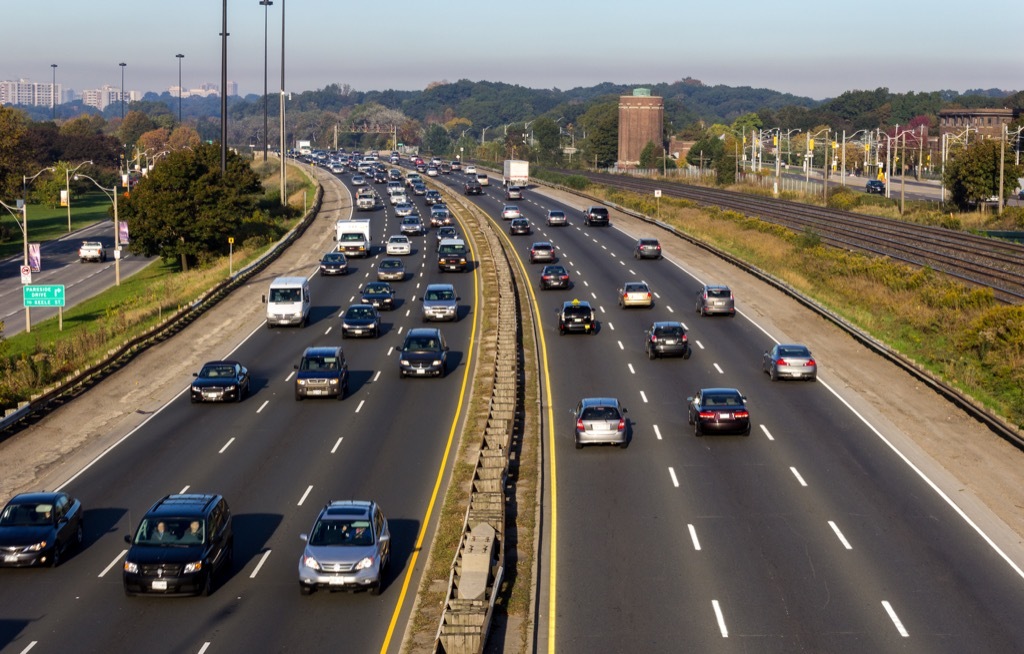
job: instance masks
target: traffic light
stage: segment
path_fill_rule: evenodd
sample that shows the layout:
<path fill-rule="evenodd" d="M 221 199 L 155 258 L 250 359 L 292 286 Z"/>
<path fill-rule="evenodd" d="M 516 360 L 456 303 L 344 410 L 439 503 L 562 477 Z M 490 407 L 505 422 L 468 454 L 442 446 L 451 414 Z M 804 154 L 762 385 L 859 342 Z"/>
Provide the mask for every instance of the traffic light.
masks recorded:
<path fill-rule="evenodd" d="M 813 152 L 814 148 L 814 139 L 809 139 L 808 144 L 808 150 Z"/>

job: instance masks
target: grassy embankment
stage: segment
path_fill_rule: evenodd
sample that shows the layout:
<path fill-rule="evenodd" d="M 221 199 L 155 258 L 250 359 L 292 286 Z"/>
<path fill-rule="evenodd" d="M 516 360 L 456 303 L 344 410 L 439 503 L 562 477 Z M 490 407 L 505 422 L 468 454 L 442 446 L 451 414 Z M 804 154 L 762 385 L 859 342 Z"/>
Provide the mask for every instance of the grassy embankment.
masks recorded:
<path fill-rule="evenodd" d="M 63 331 L 59 331 L 57 317 L 33 324 L 31 333 L 21 333 L 0 342 L 0 407 L 10 408 L 77 370 L 86 368 L 103 358 L 106 352 L 160 322 L 167 314 L 187 305 L 203 293 L 229 276 L 229 260 L 223 256 L 208 265 L 194 268 L 186 273 L 177 272 L 177 262 L 156 261 L 136 274 L 122 279 L 122 284 L 65 311 Z M 289 204 L 293 208 L 292 215 L 280 217 L 277 233 L 262 240 L 274 242 L 298 221 L 306 194 L 306 206 L 312 206 L 315 190 L 308 178 L 297 169 L 288 168 Z M 83 226 L 88 222 L 107 219 L 105 197 L 89 206 L 84 201 L 73 206 L 73 225 Z M 274 163 L 267 168 L 257 165 L 265 190 L 264 206 L 276 209 L 280 176 Z M 239 270 L 267 250 L 270 244 L 249 245 L 236 243 L 233 255 L 233 269 Z M 44 232 L 37 233 L 32 229 L 35 216 L 43 216 L 44 209 L 29 207 L 30 236 L 42 241 Z M 53 224 L 48 232 L 57 236 L 67 233 L 66 208 L 63 214 L 63 231 L 59 230 L 60 217 L 50 217 Z M 79 206 L 91 208 L 83 219 L 78 216 Z M 39 217 L 38 224 L 43 225 L 46 217 Z M 20 252 L 20 242 L 15 249 Z"/>
<path fill-rule="evenodd" d="M 677 229 L 735 255 L 782 280 L 968 394 L 1014 424 L 1024 427 L 1024 307 L 998 303 L 989 291 L 963 285 L 930 269 L 916 269 L 887 259 L 875 258 L 824 247 L 814 233 L 796 234 L 775 225 L 729 211 L 700 208 L 687 201 L 661 197 L 661 219 Z M 914 221 L 958 227 L 1014 228 L 993 226 L 993 215 L 950 215 L 914 210 Z M 657 212 L 654 198 L 589 186 L 586 192 L 650 216 Z M 554 181 L 579 188 L 582 178 L 562 178 Z M 1010 210 L 1004 220 L 1015 221 L 1016 212 Z M 889 206 L 890 217 L 899 217 Z"/>

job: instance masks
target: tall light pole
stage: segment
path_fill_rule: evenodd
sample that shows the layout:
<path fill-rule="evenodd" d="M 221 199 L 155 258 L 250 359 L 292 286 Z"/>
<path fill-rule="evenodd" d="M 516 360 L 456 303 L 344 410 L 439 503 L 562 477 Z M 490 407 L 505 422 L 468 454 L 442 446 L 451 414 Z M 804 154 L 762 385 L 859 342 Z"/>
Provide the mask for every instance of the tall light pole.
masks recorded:
<path fill-rule="evenodd" d="M 89 176 L 82 174 L 75 174 L 74 179 L 78 180 L 83 178 L 89 180 L 111 200 L 113 204 L 114 218 L 114 248 L 115 270 L 115 282 L 118 287 L 120 284 L 120 264 L 121 252 L 119 236 L 118 201 L 118 187 L 116 183 L 113 188 L 109 189 L 99 184 L 96 180 Z"/>
<path fill-rule="evenodd" d="M 487 126 L 483 128 L 481 138 L 481 146 L 483 146 L 485 141 L 486 130 L 492 126 Z"/>
<path fill-rule="evenodd" d="M 67 205 L 68 227 L 68 232 L 72 232 L 71 213 L 70 176 L 83 166 L 94 163 L 90 160 L 81 163 L 72 170 L 69 166 L 65 166 Z"/>
<path fill-rule="evenodd" d="M 27 217 L 27 201 L 23 199 L 16 202 L 21 205 L 13 207 L 1 201 L 0 206 L 4 207 L 14 218 L 23 232 L 23 266 L 29 266 L 28 257 Z M 26 325 L 26 332 L 30 332 L 31 323 L 30 314 L 30 309 L 26 305 L 25 309 Z M 21 221 L 18 223 L 18 213 L 21 213 Z"/>
<path fill-rule="evenodd" d="M 268 124 L 268 28 L 268 15 L 269 7 L 274 3 L 270 0 L 260 0 L 259 4 L 265 8 L 265 28 L 264 51 L 264 114 L 264 163 L 268 158 L 269 139 Z"/>
<path fill-rule="evenodd" d="M 55 120 L 56 94 L 55 72 L 58 65 L 56 64 L 51 64 L 52 74 L 51 99 L 52 120 Z"/>
<path fill-rule="evenodd" d="M 286 168 L 285 161 L 286 157 L 285 116 L 285 0 L 281 0 L 282 16 L 281 63 L 280 115 L 280 160 L 281 168 L 280 172 L 281 202 L 283 206 L 287 206 L 287 197 Z"/>
<path fill-rule="evenodd" d="M 121 117 L 122 123 L 124 118 L 124 74 L 125 68 L 127 64 L 122 61 L 119 65 L 121 69 L 121 89 L 120 93 L 121 107 Z"/>
<path fill-rule="evenodd" d="M 175 54 L 176 58 L 178 59 L 179 67 L 178 103 L 179 105 L 179 125 L 183 124 L 182 123 L 182 61 L 185 56 L 184 54 Z"/>
<path fill-rule="evenodd" d="M 845 128 L 842 132 L 841 160 L 841 185 L 845 187 L 846 185 L 846 150 L 847 136 Z M 863 132 L 869 132 L 871 130 L 861 129 L 848 136 L 851 140 L 859 134 Z"/>
<path fill-rule="evenodd" d="M 227 0 L 222 0 L 222 55 L 221 78 L 221 162 L 220 170 L 223 176 L 226 172 L 227 136 L 227 39 L 228 35 L 227 28 Z"/>

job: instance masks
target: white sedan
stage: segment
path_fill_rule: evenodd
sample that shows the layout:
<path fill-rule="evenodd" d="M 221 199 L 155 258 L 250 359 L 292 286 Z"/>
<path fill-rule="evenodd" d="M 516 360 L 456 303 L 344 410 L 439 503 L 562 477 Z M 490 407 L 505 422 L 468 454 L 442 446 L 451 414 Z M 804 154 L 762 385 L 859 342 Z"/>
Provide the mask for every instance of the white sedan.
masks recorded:
<path fill-rule="evenodd" d="M 404 235 L 393 235 L 388 240 L 386 244 L 386 255 L 411 255 L 411 243 L 408 237 Z"/>
<path fill-rule="evenodd" d="M 473 165 L 469 165 L 464 167 L 463 172 L 467 175 L 475 175 L 477 171 L 476 172 L 476 167 Z"/>

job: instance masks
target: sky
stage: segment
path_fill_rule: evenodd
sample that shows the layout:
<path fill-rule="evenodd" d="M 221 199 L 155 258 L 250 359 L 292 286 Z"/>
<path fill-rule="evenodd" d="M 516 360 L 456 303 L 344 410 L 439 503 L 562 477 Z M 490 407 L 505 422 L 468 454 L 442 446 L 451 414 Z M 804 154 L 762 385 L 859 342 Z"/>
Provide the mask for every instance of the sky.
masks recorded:
<path fill-rule="evenodd" d="M 267 10 L 256 0 L 228 0 L 228 79 L 237 82 L 240 95 L 263 92 L 264 16 L 268 19 L 269 90 L 281 89 L 282 3 L 285 8 L 285 86 L 290 93 L 347 84 L 356 90 L 420 90 L 433 82 L 467 79 L 564 90 L 607 82 L 642 85 L 696 78 L 706 85 L 749 86 L 823 99 L 851 90 L 887 87 L 892 92 L 982 89 L 1024 90 L 1024 53 L 1020 38 L 1021 0 L 977 0 L 967 5 L 949 0 L 858 0 L 850 2 L 796 0 L 711 2 L 687 0 L 610 1 L 520 0 L 514 4 L 410 0 L 343 2 L 339 0 L 275 0 Z M 55 63 L 57 83 L 76 90 L 121 85 L 120 61 L 125 63 L 124 90 L 161 92 L 177 85 L 179 52 L 184 89 L 220 81 L 222 1 L 214 0 L 5 0 L 1 12 L 4 28 L 0 44 L 0 80 L 51 81 Z"/>

